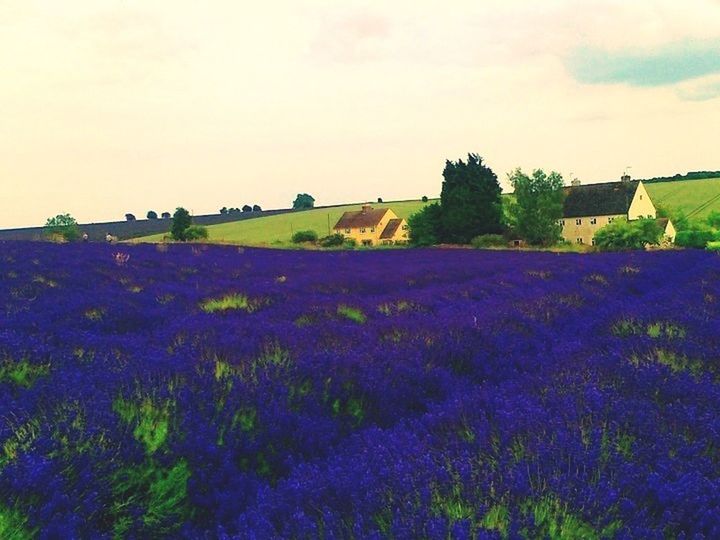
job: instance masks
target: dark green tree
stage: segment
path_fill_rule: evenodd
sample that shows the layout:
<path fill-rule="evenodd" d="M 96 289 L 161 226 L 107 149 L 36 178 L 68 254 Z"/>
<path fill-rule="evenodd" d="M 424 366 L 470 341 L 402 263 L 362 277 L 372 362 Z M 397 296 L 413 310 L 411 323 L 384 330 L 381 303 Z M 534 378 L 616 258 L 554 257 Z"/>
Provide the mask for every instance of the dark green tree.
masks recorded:
<path fill-rule="evenodd" d="M 532 245 L 552 245 L 560 239 L 562 230 L 559 221 L 563 215 L 563 204 L 564 200 L 563 179 L 559 173 L 552 171 L 549 175 L 540 169 L 533 171 L 532 176 L 528 176 L 518 167 L 507 176 L 514 190 L 515 201 L 510 204 L 509 211 L 510 223 L 516 234 Z"/>
<path fill-rule="evenodd" d="M 252 208 L 252 211 L 255 212 L 261 212 L 262 210 L 261 206 L 254 204 Z"/>
<path fill-rule="evenodd" d="M 173 215 L 172 221 L 171 234 L 173 238 L 178 241 L 187 241 L 187 230 L 191 225 L 191 217 L 189 211 L 182 207 L 178 207 Z"/>
<path fill-rule="evenodd" d="M 149 211 L 148 211 L 146 216 L 148 220 L 149 219 L 153 220 L 158 219 L 158 216 L 156 212 L 152 210 L 151 210 Z"/>
<path fill-rule="evenodd" d="M 226 207 L 222 207 L 219 211 L 220 214 L 224 215 L 228 213 L 228 208 Z"/>
<path fill-rule="evenodd" d="M 252 212 L 253 210 L 251 206 L 246 204 L 242 208 L 242 212 Z"/>
<path fill-rule="evenodd" d="M 313 208 L 315 200 L 312 196 L 306 193 L 298 194 L 296 198 L 293 203 L 293 209 L 300 209 Z"/>
<path fill-rule="evenodd" d="M 455 162 L 447 161 L 443 174 L 443 181 L 441 195 L 441 214 L 440 241 L 445 242 L 467 244 L 476 236 L 484 234 L 496 234 L 502 232 L 502 216 L 501 189 L 495 174 L 490 168 L 483 164 L 482 158 L 476 154 L 469 154 L 467 164 L 461 160 Z"/>
<path fill-rule="evenodd" d="M 53 217 L 47 219 L 45 226 L 46 233 L 52 237 L 59 237 L 67 241 L 72 241 L 77 240 L 80 236 L 80 231 L 76 220 L 68 213 L 63 214 L 59 214 Z"/>
<path fill-rule="evenodd" d="M 439 243 L 439 230 L 441 225 L 442 215 L 442 211 L 441 206 L 437 203 L 433 203 L 426 206 L 419 211 L 411 215 L 408 220 L 410 232 L 410 243 L 417 246 L 427 246 Z"/>

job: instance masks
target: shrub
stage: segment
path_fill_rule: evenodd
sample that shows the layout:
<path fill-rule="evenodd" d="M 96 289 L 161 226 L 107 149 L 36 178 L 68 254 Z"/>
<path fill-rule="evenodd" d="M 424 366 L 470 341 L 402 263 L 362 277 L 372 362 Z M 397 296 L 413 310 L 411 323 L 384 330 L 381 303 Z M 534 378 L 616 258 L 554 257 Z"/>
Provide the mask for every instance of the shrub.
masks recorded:
<path fill-rule="evenodd" d="M 324 237 L 319 240 L 319 244 L 323 247 L 335 247 L 342 246 L 345 241 L 345 237 L 339 233 L 334 234 L 330 235 Z"/>
<path fill-rule="evenodd" d="M 66 241 L 70 241 L 77 240 L 80 236 L 80 231 L 76 220 L 68 213 L 64 214 L 60 214 L 54 217 L 48 218 L 45 225 L 45 229 L 47 234 L 52 237 L 59 238 Z"/>
<path fill-rule="evenodd" d="M 353 248 L 357 247 L 357 241 L 353 238 L 345 238 L 343 244 L 346 248 Z"/>
<path fill-rule="evenodd" d="M 693 224 L 689 229 L 676 232 L 675 244 L 681 247 L 702 249 L 705 248 L 708 243 L 716 240 L 716 234 L 710 229 L 698 224 Z"/>
<path fill-rule="evenodd" d="M 423 197 L 422 195 L 421 201 L 424 202 L 428 202 L 428 197 L 424 195 Z"/>
<path fill-rule="evenodd" d="M 720 241 L 711 241 L 713 242 L 708 242 L 706 246 L 706 249 L 712 251 L 716 251 L 720 252 Z"/>
<path fill-rule="evenodd" d="M 662 229 L 655 219 L 641 219 L 630 221 L 622 219 L 618 219 L 609 224 L 598 231 L 595 236 L 596 245 L 601 249 L 608 250 L 641 249 L 648 245 L 654 245 L 659 244 L 663 233 Z"/>
<path fill-rule="evenodd" d="M 474 237 L 471 242 L 472 246 L 478 248 L 495 247 L 506 246 L 507 243 L 505 239 L 502 235 L 494 234 L 486 234 Z"/>
<path fill-rule="evenodd" d="M 207 239 L 209 235 L 208 230 L 206 227 L 198 225 L 192 225 L 187 228 L 185 232 L 186 240 L 192 241 L 193 240 Z"/>
<path fill-rule="evenodd" d="M 318 240 L 318 236 L 316 232 L 312 230 L 305 230 L 303 231 L 299 231 L 293 234 L 292 239 L 292 243 L 300 243 L 315 242 Z"/>

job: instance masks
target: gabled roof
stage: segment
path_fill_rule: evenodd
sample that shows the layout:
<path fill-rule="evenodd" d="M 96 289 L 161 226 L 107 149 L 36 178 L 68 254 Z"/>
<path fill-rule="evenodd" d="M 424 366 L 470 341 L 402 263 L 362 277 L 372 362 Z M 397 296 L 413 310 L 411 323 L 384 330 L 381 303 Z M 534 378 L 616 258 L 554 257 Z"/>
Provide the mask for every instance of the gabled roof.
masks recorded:
<path fill-rule="evenodd" d="M 396 233 L 402 223 L 403 219 L 391 219 L 388 223 L 383 231 L 380 236 L 380 239 L 392 239 Z"/>
<path fill-rule="evenodd" d="M 373 227 L 378 225 L 389 209 L 376 209 L 369 208 L 362 210 L 345 212 L 335 226 L 334 229 L 348 229 L 364 227 Z"/>
<path fill-rule="evenodd" d="M 627 182 L 615 182 L 564 187 L 566 197 L 563 210 L 563 218 L 594 216 L 627 214 L 640 181 L 629 181 Z"/>
<path fill-rule="evenodd" d="M 656 218 L 656 223 L 664 230 L 665 230 L 667 226 L 669 221 L 670 221 L 669 218 L 665 217 L 666 218 Z"/>

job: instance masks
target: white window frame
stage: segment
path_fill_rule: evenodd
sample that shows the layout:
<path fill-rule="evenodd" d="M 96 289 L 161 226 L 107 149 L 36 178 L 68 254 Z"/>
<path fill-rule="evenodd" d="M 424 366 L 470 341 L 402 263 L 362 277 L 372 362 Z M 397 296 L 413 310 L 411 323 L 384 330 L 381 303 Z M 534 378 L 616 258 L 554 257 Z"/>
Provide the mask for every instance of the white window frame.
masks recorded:
<path fill-rule="evenodd" d="M 590 219 L 590 224 L 592 225 L 596 225 L 597 223 L 597 219 L 594 217 Z"/>
<path fill-rule="evenodd" d="M 581 225 L 582 223 L 582 218 L 576 218 L 576 225 Z"/>

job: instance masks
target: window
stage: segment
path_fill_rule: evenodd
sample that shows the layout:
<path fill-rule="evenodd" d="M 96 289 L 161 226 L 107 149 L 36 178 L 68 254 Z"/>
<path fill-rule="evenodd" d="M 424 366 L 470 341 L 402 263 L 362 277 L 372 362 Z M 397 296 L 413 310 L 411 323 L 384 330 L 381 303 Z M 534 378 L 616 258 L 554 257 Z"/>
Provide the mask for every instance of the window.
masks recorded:
<path fill-rule="evenodd" d="M 576 238 L 576 243 L 579 244 L 583 244 L 584 242 L 582 238 L 581 237 L 577 237 L 579 238 Z"/>
<path fill-rule="evenodd" d="M 590 224 L 592 225 L 596 225 L 597 223 L 597 219 L 593 217 L 593 218 L 590 219 Z"/>
<path fill-rule="evenodd" d="M 614 221 L 614 217 L 608 217 L 608 223 L 612 223 Z"/>
<path fill-rule="evenodd" d="M 375 232 L 375 227 L 371 227 L 370 232 Z"/>
<path fill-rule="evenodd" d="M 565 223 L 565 220 L 563 219 L 559 220 L 558 221 L 558 225 L 561 225 L 559 226 L 564 227 Z"/>
<path fill-rule="evenodd" d="M 639 195 L 639 200 L 643 200 L 643 195 Z"/>
<path fill-rule="evenodd" d="M 408 226 L 409 225 L 406 224 L 402 225 L 402 230 L 404 230 L 404 231 L 408 230 Z"/>
<path fill-rule="evenodd" d="M 596 244 L 596 239 L 593 237 L 591 241 L 591 245 L 595 246 Z"/>
<path fill-rule="evenodd" d="M 581 225 L 582 223 L 582 219 L 578 218 L 577 220 L 576 218 L 576 225 Z"/>
<path fill-rule="evenodd" d="M 352 231 L 351 230 L 350 228 L 346 228 L 345 231 L 346 234 L 348 234 Z"/>
<path fill-rule="evenodd" d="M 365 227 L 361 227 L 360 229 L 360 233 L 364 233 L 366 232 L 366 228 Z"/>

